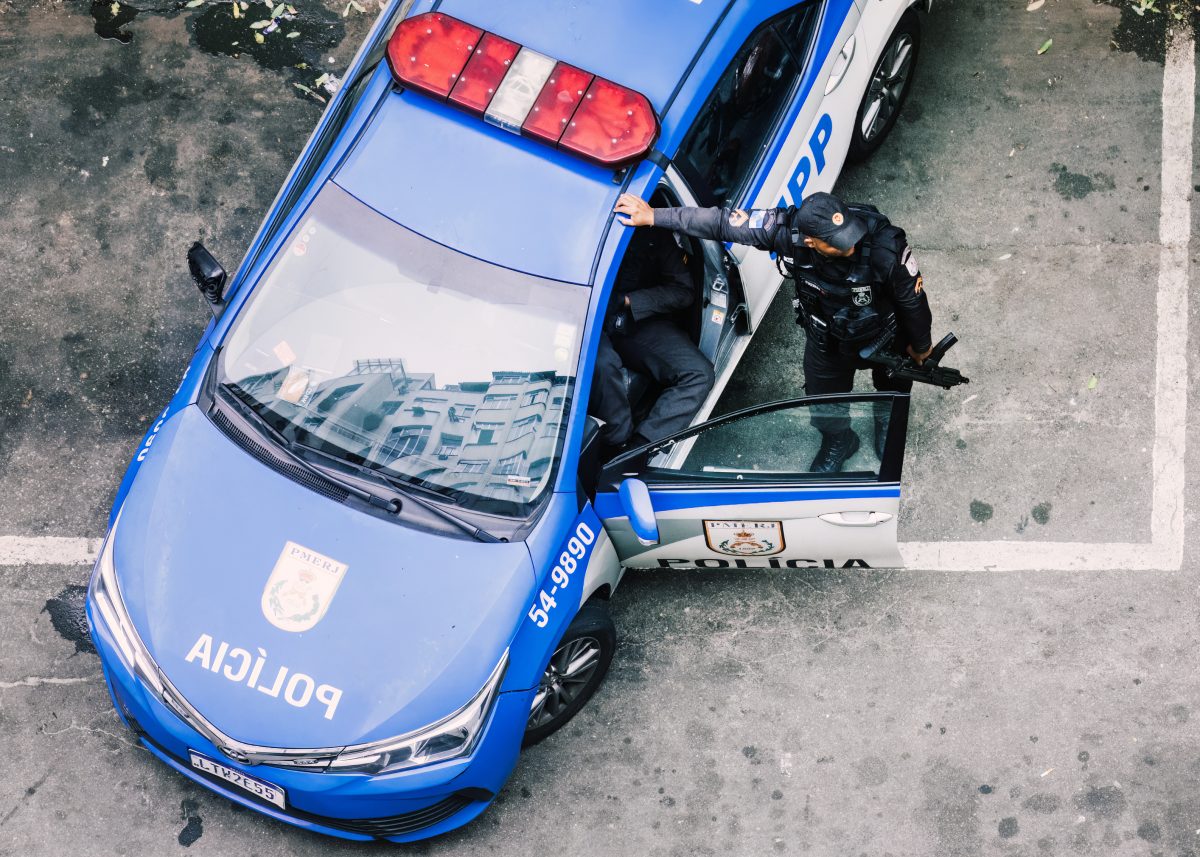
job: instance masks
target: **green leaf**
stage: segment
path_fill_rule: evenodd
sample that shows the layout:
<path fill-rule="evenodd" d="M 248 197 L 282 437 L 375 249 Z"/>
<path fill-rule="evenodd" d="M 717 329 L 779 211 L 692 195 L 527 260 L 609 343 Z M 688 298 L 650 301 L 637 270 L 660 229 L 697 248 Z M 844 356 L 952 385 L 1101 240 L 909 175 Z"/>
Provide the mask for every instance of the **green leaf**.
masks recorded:
<path fill-rule="evenodd" d="M 1096 375 L 1092 375 L 1089 380 L 1087 384 L 1087 390 L 1094 390 L 1098 386 L 1099 380 Z"/>
<path fill-rule="evenodd" d="M 285 4 L 280 3 L 274 7 L 271 13 L 271 18 L 278 18 L 283 12 L 285 8 Z"/>
<path fill-rule="evenodd" d="M 1037 54 L 1040 55 L 1044 54 L 1052 47 L 1053 43 L 1053 39 L 1047 39 L 1037 51 Z"/>

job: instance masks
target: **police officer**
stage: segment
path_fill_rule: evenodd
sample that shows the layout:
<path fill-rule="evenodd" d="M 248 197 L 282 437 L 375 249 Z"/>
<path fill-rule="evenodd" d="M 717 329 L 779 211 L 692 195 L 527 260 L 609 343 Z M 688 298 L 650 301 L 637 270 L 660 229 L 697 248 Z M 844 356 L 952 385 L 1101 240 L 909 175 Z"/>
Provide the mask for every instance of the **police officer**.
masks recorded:
<path fill-rule="evenodd" d="M 635 233 L 619 270 L 601 338 L 589 411 L 605 423 L 599 439 L 612 448 L 629 448 L 657 440 L 687 428 L 715 383 L 712 365 L 674 318 L 693 304 L 695 288 L 682 251 L 669 230 L 649 229 Z M 649 375 L 662 390 L 649 413 L 635 428 L 621 366 Z"/>
<path fill-rule="evenodd" d="M 871 367 L 875 389 L 908 392 L 913 382 L 888 378 L 883 368 L 860 359 L 859 349 L 878 338 L 890 324 L 897 328 L 893 348 L 921 363 L 932 352 L 931 314 L 920 273 L 904 232 L 871 206 L 849 206 L 829 193 L 814 193 L 799 207 L 748 211 L 724 208 L 652 208 L 639 197 L 623 193 L 615 208 L 623 225 L 661 227 L 702 238 L 744 244 L 777 253 L 795 283 L 797 319 L 807 332 L 804 356 L 805 390 L 811 395 L 852 391 L 855 370 Z M 810 468 L 814 472 L 837 472 L 861 447 L 845 407 L 815 407 L 812 420 L 823 440 Z M 876 410 L 874 430 L 875 452 L 882 459 L 888 414 Z"/>

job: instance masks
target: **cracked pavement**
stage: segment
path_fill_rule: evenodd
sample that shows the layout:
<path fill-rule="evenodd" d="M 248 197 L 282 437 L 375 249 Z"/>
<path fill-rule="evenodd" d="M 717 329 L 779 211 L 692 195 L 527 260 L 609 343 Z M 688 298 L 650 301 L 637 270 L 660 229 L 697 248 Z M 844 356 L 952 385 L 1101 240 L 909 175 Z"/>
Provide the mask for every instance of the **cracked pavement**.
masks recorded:
<path fill-rule="evenodd" d="M 1184 567 L 1180 571 L 974 574 L 866 571 L 630 573 L 612 605 L 621 643 L 608 680 L 575 721 L 523 757 L 496 805 L 466 829 L 406 850 L 432 854 L 623 854 L 1136 855 L 1200 854 L 1200 740 L 1195 513 L 1189 509 Z M 927 24 L 915 88 L 894 134 L 870 163 L 846 171 L 840 189 L 848 198 L 873 202 L 909 231 L 930 290 L 937 330 L 961 336 L 949 362 L 973 378 L 968 388 L 916 391 L 908 448 L 901 528 L 903 540 L 1145 541 L 1149 539 L 1162 81 L 1159 22 L 1088 0 L 1052 0 L 1032 14 L 1020 3 L 938 0 Z M 85 0 L 0 0 L 0 179 L 5 209 L 0 347 L 0 530 L 11 535 L 98 536 L 125 462 L 173 389 L 207 316 L 185 273 L 184 252 L 199 237 L 232 267 L 317 118 L 320 106 L 294 88 L 292 75 L 196 47 L 193 12 L 154 2 L 128 25 L 130 45 L 97 39 Z M 0 855 L 281 854 L 367 853 L 368 847 L 313 836 L 247 812 L 177 776 L 135 745 L 114 714 L 96 662 L 71 615 L 88 571 L 75 565 L 0 568 Z M 766 319 L 721 409 L 796 395 L 802 384 L 799 337 L 784 293 Z M 339 71 L 365 32 L 367 19 L 352 12 L 322 62 Z M 1200 437 L 1189 428 L 1187 473 L 1200 473 Z M 1200 402 L 1194 368 L 1188 395 Z"/>

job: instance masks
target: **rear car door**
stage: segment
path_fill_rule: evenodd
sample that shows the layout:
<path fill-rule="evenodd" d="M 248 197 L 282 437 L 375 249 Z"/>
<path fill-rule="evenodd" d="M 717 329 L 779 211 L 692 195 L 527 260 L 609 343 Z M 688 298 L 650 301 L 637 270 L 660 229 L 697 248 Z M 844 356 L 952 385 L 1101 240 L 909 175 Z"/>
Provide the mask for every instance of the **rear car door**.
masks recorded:
<path fill-rule="evenodd" d="M 830 191 L 845 159 L 852 125 L 869 71 L 857 48 L 859 11 L 853 0 L 809 0 L 766 22 L 751 34 L 721 77 L 676 153 L 673 161 L 701 204 L 749 208 L 770 208 L 795 202 L 817 190 Z M 772 257 L 736 246 L 729 249 L 739 264 L 749 312 L 750 328 L 765 314 L 781 280 Z"/>
<path fill-rule="evenodd" d="M 719 417 L 659 442 L 632 451 L 606 464 L 600 475 L 595 507 L 625 567 L 690 569 L 844 567 L 902 567 L 897 544 L 897 520 L 909 397 L 899 393 L 851 393 L 801 398 L 761 405 Z M 815 473 L 810 469 L 821 443 L 820 427 L 832 422 L 847 423 L 860 439 L 859 449 L 837 473 Z M 881 432 L 882 457 L 876 453 L 876 428 Z"/>

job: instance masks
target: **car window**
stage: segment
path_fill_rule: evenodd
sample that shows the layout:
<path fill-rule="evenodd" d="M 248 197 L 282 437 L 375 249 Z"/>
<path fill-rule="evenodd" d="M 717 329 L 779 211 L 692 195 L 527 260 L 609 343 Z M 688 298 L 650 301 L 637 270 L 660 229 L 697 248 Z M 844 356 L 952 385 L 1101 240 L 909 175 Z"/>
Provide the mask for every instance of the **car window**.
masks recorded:
<path fill-rule="evenodd" d="M 331 183 L 322 190 L 238 318 L 223 348 L 221 380 L 290 442 L 448 495 L 459 506 L 499 514 L 525 517 L 551 484 L 561 451 L 559 427 L 568 413 L 588 295 L 583 287 L 535 278 L 464 256 L 425 239 L 388 220 Z"/>
<path fill-rule="evenodd" d="M 809 2 L 794 9 L 773 22 L 776 30 L 793 54 L 794 58 L 801 63 L 806 58 L 818 18 L 818 3 Z"/>
<path fill-rule="evenodd" d="M 771 138 L 771 133 L 799 78 L 799 66 L 772 27 L 768 26 L 756 32 L 740 50 L 720 80 L 682 144 L 675 160 L 693 188 L 707 203 L 723 206 L 734 204 L 742 187 L 753 171 Z"/>
<path fill-rule="evenodd" d="M 812 466 L 824 438 L 823 432 L 835 433 L 849 429 L 857 438 L 857 448 L 836 474 L 837 479 L 880 479 L 881 462 L 875 450 L 876 431 L 886 432 L 892 403 L 889 399 L 795 403 L 779 407 L 767 407 L 742 417 L 715 421 L 695 432 L 693 440 L 681 459 L 667 466 L 652 465 L 642 476 L 649 483 L 673 483 L 682 479 L 710 480 L 716 478 L 734 479 L 738 482 L 772 482 L 830 478 L 830 473 L 813 473 Z"/>

